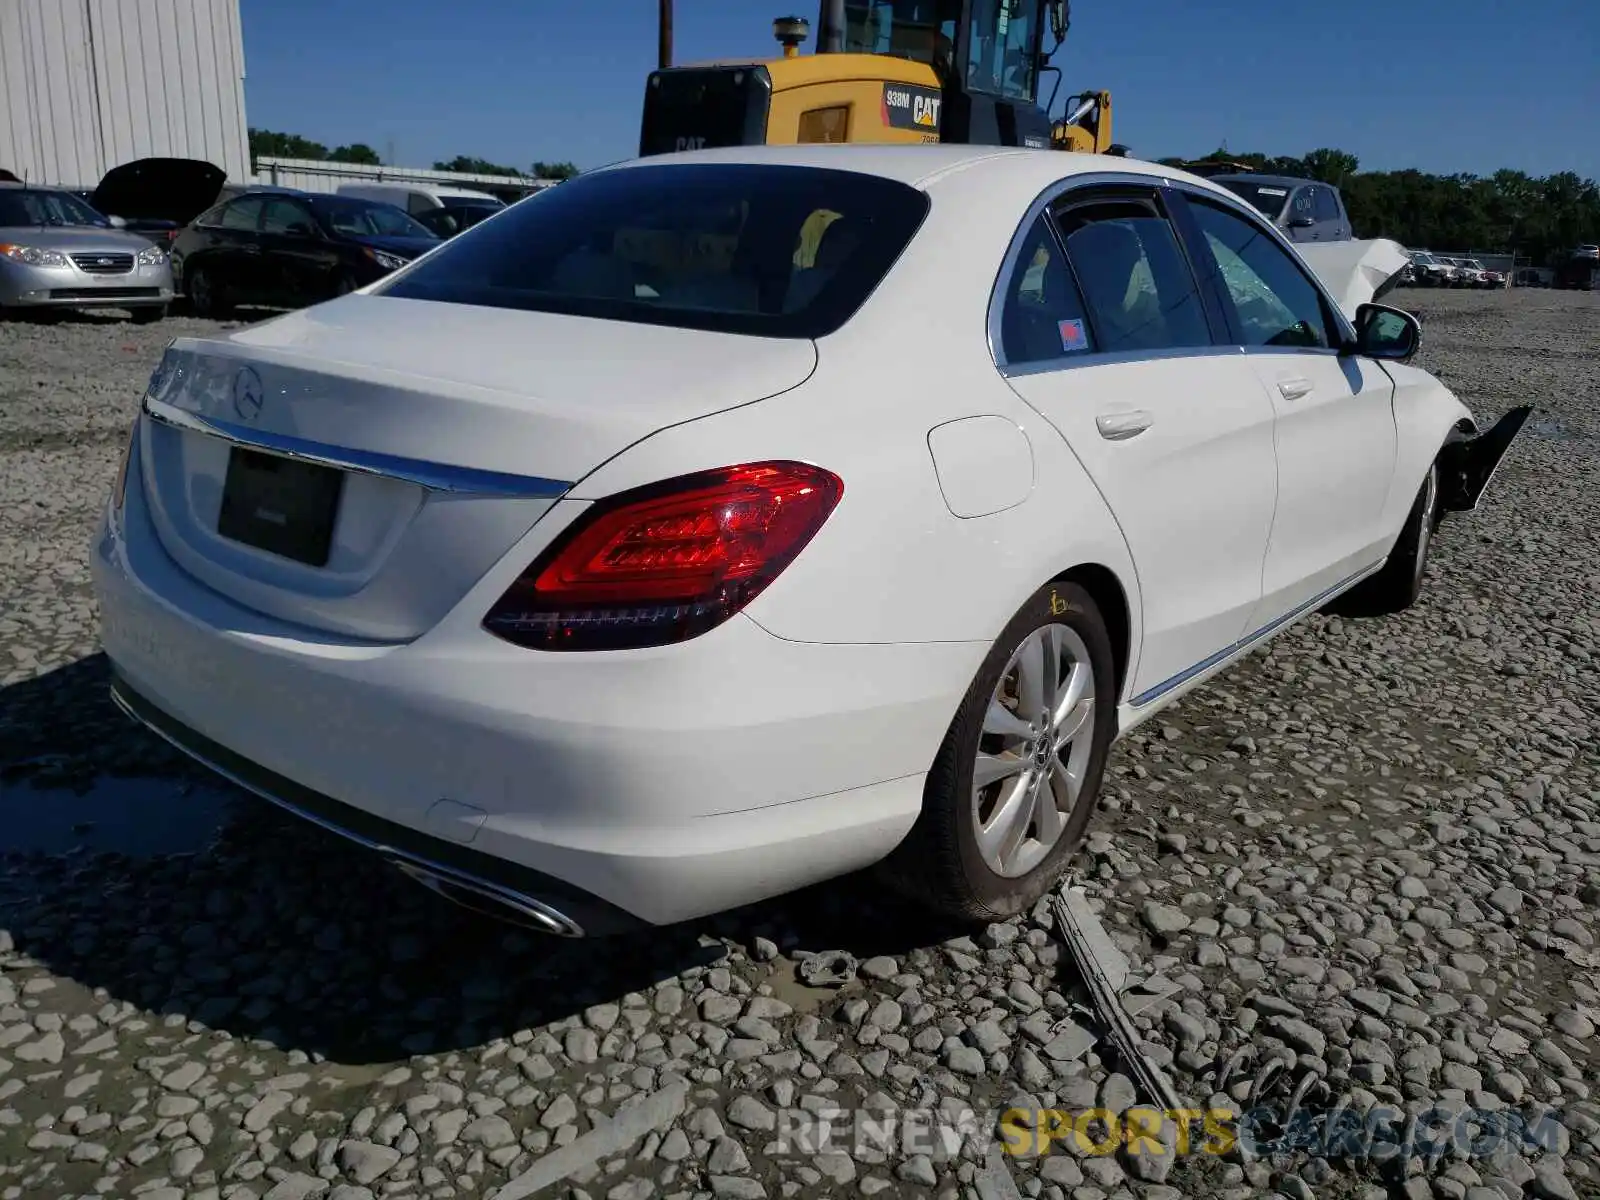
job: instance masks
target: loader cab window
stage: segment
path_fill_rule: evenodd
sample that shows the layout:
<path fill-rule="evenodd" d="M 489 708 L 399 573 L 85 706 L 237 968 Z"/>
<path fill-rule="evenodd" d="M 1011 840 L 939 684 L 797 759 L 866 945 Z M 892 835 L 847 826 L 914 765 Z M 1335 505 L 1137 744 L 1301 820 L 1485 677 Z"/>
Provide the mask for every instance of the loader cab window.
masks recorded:
<path fill-rule="evenodd" d="M 847 52 L 891 55 L 933 65 L 943 74 L 951 70 L 959 4 L 950 0 L 854 0 L 845 6 L 845 48 Z"/>
<path fill-rule="evenodd" d="M 1015 0 L 972 0 L 966 71 L 967 86 L 970 90 L 1015 101 L 1033 102 L 1036 90 L 1036 57 L 1039 44 L 1036 5 Z"/>

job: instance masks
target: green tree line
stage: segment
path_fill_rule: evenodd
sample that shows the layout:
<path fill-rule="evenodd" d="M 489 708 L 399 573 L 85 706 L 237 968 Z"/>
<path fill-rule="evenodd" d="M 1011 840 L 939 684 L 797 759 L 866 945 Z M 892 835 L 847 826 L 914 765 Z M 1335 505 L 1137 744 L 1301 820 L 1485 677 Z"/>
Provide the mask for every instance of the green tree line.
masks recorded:
<path fill-rule="evenodd" d="M 253 161 L 265 156 L 368 165 L 383 165 L 379 154 L 367 144 L 357 143 L 329 148 L 324 144 L 299 135 L 252 128 L 248 132 L 251 157 Z M 579 174 L 578 168 L 570 162 L 534 162 L 528 170 L 499 164 L 472 156 L 458 155 L 453 160 L 433 162 L 433 169 L 457 172 L 507 176 L 529 176 L 540 178 L 566 179 Z"/>
<path fill-rule="evenodd" d="M 1514 252 L 1538 265 L 1550 265 L 1580 243 L 1600 243 L 1600 185 L 1567 171 L 1540 177 L 1504 168 L 1487 177 L 1470 174 L 1435 175 L 1412 169 L 1385 172 L 1361 171 L 1357 156 L 1325 147 L 1297 157 L 1242 154 L 1219 149 L 1197 161 L 1224 161 L 1245 164 L 1260 172 L 1318 179 L 1340 188 L 1357 238 L 1390 238 L 1412 248 Z M 1167 165 L 1181 166 L 1185 160 L 1161 159 Z"/>

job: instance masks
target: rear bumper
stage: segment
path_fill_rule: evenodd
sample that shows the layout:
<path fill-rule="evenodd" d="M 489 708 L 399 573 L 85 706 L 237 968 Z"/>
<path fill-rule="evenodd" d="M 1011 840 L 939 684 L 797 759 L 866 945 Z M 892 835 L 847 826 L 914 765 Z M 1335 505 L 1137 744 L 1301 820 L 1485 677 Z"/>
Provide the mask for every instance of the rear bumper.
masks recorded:
<path fill-rule="evenodd" d="M 742 616 L 684 645 L 648 651 L 553 655 L 509 646 L 468 620 L 448 618 L 426 636 L 406 643 L 357 642 L 264 617 L 199 584 L 166 556 L 134 484 L 120 519 L 105 519 L 92 558 L 104 643 L 124 706 L 174 743 L 241 784 L 389 856 L 453 870 L 564 912 L 586 932 L 686 920 L 770 897 L 870 865 L 899 844 L 919 813 L 923 781 L 952 715 L 987 647 L 974 644 L 817 645 L 783 641 Z M 493 580 L 461 601 L 460 616 L 488 610 Z"/>

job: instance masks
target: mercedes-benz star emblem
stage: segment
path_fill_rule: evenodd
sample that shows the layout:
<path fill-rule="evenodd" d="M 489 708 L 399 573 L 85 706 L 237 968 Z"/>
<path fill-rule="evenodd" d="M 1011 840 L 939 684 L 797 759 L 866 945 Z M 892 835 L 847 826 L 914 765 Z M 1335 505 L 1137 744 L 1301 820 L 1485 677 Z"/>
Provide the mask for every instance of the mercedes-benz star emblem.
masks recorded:
<path fill-rule="evenodd" d="M 264 401 L 264 387 L 258 374 L 252 367 L 243 367 L 235 378 L 232 395 L 234 410 L 243 420 L 253 420 L 260 414 Z"/>

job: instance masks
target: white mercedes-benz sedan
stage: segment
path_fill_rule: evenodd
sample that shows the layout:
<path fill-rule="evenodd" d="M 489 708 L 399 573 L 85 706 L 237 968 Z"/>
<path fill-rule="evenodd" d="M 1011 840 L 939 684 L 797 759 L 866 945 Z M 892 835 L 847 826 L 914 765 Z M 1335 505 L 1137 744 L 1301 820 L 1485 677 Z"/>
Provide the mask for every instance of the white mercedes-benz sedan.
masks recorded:
<path fill-rule="evenodd" d="M 1379 613 L 1414 601 L 1441 514 L 1474 507 L 1527 409 L 1481 433 L 1450 390 L 1408 363 L 1421 334 L 1413 316 L 1369 303 L 1347 318 L 1298 254 L 1253 208 L 1207 180 L 1132 160 L 993 147 L 748 147 L 650 158 L 592 172 L 496 215 L 363 291 L 218 337 L 176 339 L 153 375 L 92 555 L 115 700 L 131 715 L 234 782 L 376 852 L 454 901 L 569 937 L 695 918 L 876 864 L 888 883 L 964 919 L 1004 920 L 1048 891 L 1084 839 L 1111 742 L 1294 620 L 1334 600 Z"/>

